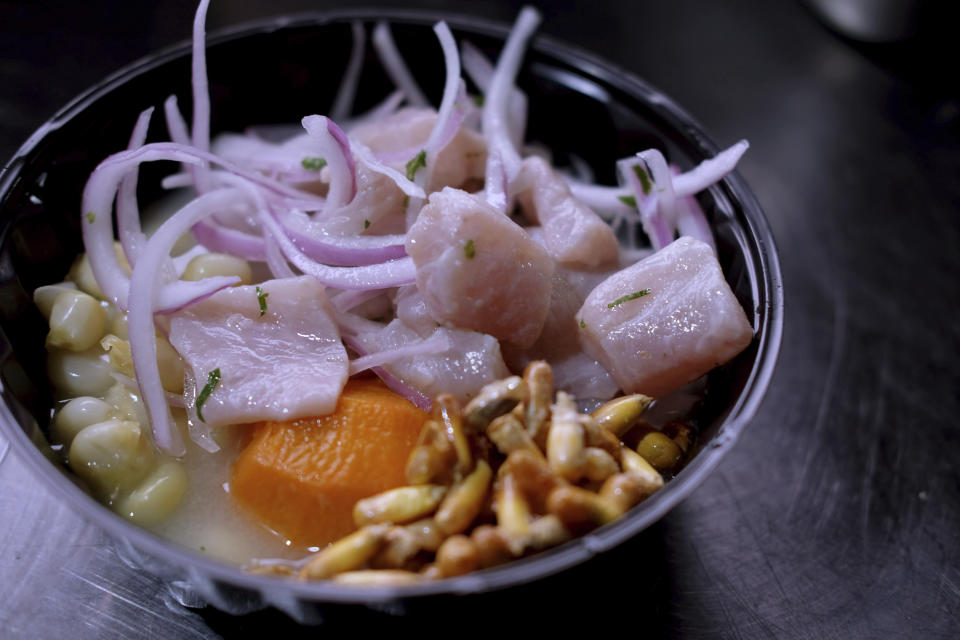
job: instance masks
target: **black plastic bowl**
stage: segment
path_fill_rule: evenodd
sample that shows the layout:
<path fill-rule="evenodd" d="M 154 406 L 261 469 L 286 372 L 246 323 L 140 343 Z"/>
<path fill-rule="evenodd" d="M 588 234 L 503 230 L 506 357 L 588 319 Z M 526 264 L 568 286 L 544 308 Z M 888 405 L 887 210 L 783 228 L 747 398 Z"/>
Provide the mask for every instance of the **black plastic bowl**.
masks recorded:
<path fill-rule="evenodd" d="M 83 185 L 97 163 L 125 146 L 138 112 L 176 93 L 185 112 L 190 113 L 190 44 L 184 43 L 130 65 L 73 101 L 31 137 L 0 175 L 0 374 L 4 404 L 0 428 L 17 453 L 49 489 L 108 532 L 153 571 L 168 579 L 187 579 L 198 594 L 216 606 L 236 614 L 272 604 L 301 621 L 315 620 L 322 607 L 335 603 L 400 606 L 440 594 L 475 594 L 529 582 L 580 564 L 638 534 L 683 500 L 713 469 L 754 414 L 771 377 L 780 343 L 782 324 L 781 276 L 770 229 L 754 196 L 736 172 L 699 197 L 712 224 L 724 273 L 756 329 L 753 344 L 732 362 L 709 375 L 706 399 L 695 417 L 702 430 L 694 457 L 666 487 L 613 524 L 539 555 L 466 576 L 402 588 L 356 589 L 325 582 L 300 582 L 253 575 L 167 541 L 115 515 L 79 488 L 65 467 L 52 462 L 44 438 L 52 404 L 44 366 L 45 322 L 31 302 L 33 288 L 60 280 L 81 248 L 79 204 Z M 251 124 L 297 123 L 302 116 L 328 110 L 351 45 L 350 20 L 390 19 L 398 44 L 428 95 L 440 96 L 444 68 L 430 28 L 439 16 L 424 13 L 356 11 L 270 20 L 210 36 L 208 62 L 211 90 L 213 131 L 238 131 Z M 566 152 L 585 158 L 600 179 L 613 183 L 614 160 L 655 145 L 673 162 L 687 168 L 718 152 L 696 122 L 671 100 L 622 69 L 544 37 L 536 37 L 517 82 L 528 93 L 530 109 L 529 139 L 546 144 L 562 162 Z M 458 38 L 466 38 L 495 58 L 507 32 L 506 26 L 443 15 Z M 368 52 L 356 109 L 371 107 L 392 89 L 373 54 Z M 159 176 L 173 167 L 147 166 L 140 181 L 143 201 L 159 195 Z M 154 118 L 150 140 L 167 139 L 161 118 Z"/>

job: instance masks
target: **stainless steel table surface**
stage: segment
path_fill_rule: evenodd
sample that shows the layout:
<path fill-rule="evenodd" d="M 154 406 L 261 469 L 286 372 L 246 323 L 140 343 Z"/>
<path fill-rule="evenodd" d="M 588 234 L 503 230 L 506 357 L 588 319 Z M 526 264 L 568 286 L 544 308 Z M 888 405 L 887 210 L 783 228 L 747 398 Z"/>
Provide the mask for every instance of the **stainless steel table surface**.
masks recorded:
<path fill-rule="evenodd" d="M 402 620 L 374 614 L 332 621 L 329 631 L 381 621 L 422 630 L 427 622 L 449 633 L 479 627 L 514 629 L 526 621 L 540 628 L 584 619 L 603 633 L 645 633 L 655 637 L 753 638 L 956 637 L 960 626 L 960 375 L 960 111 L 956 47 L 924 45 L 859 46 L 826 29 L 804 5 L 789 1 L 563 2 L 542 2 L 546 32 L 595 52 L 644 77 L 688 109 L 721 146 L 746 137 L 752 145 L 739 168 L 766 210 L 780 250 L 786 298 L 786 327 L 778 368 L 759 414 L 721 466 L 685 503 L 627 545 L 567 574 L 533 585 Z M 104 536 L 35 482 L 0 442 L 0 638 L 209 638 L 259 633 L 318 634 L 325 630 L 297 628 L 276 611 L 235 618 L 207 608 L 185 608 L 168 586 L 122 562 Z M 0 156 L 7 158 L 60 105 L 119 66 L 188 35 L 193 8 L 188 2 L 92 2 L 0 2 Z M 213 1 L 210 28 L 275 13 L 348 4 L 286 0 Z M 511 20 L 519 2 L 403 2 Z"/>

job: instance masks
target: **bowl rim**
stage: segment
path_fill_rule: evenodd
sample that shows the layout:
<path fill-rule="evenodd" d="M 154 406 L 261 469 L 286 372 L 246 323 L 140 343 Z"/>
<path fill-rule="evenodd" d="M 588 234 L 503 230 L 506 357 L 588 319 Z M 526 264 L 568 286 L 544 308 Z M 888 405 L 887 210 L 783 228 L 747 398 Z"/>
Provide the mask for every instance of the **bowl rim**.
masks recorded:
<path fill-rule="evenodd" d="M 761 301 L 760 324 L 754 328 L 758 341 L 756 355 L 743 391 L 727 415 L 714 439 L 668 485 L 669 491 L 660 491 L 646 501 L 643 510 L 548 551 L 462 576 L 397 587 L 351 587 L 328 581 L 299 581 L 252 574 L 240 568 L 172 542 L 117 515 L 73 483 L 65 473 L 54 467 L 15 420 L 5 386 L 0 383 L 4 401 L 0 406 L 0 426 L 11 447 L 51 493 L 60 493 L 70 508 L 108 533 L 110 537 L 186 571 L 257 592 L 271 605 L 270 593 L 280 590 L 312 603 L 374 604 L 444 594 L 460 595 L 492 591 L 541 579 L 574 566 L 629 539 L 656 522 L 697 488 L 719 463 L 757 411 L 775 369 L 783 331 L 782 275 L 770 226 L 756 198 L 739 173 L 733 172 L 722 181 L 742 207 L 747 245 L 753 252 L 745 256 L 755 289 L 755 299 Z M 353 8 L 299 13 L 255 20 L 211 31 L 206 38 L 208 48 L 251 36 L 292 28 L 321 27 L 353 20 L 380 21 L 428 26 L 445 19 L 454 31 L 505 39 L 510 25 L 465 14 L 430 10 Z M 539 32 L 532 38 L 529 49 L 572 66 L 580 72 L 640 100 L 703 151 L 713 156 L 719 149 L 687 111 L 638 76 L 590 52 Z M 191 41 L 185 39 L 156 51 L 120 68 L 74 98 L 39 127 L 0 170 L 0 207 L 28 158 L 46 137 L 98 99 L 133 78 L 191 53 Z"/>

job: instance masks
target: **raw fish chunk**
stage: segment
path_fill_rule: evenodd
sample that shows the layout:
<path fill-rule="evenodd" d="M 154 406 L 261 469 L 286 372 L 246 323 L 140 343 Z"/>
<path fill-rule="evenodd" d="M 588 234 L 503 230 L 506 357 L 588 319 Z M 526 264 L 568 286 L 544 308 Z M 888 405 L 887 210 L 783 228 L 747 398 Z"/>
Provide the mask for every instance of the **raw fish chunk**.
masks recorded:
<path fill-rule="evenodd" d="M 565 181 L 540 157 L 532 156 L 524 159 L 521 180 L 529 186 L 518 194 L 520 204 L 526 214 L 533 217 L 542 229 L 546 246 L 551 256 L 561 264 L 583 267 L 593 267 L 616 264 L 619 254 L 619 244 L 610 226 L 588 207 L 573 196 Z"/>
<path fill-rule="evenodd" d="M 393 375 L 430 398 L 443 393 L 451 393 L 462 403 L 469 400 L 486 384 L 507 377 L 510 373 L 503 361 L 497 340 L 488 335 L 472 331 L 434 326 L 432 336 L 439 334 L 445 336 L 449 348 L 440 352 L 401 358 L 383 366 Z M 362 331 L 355 337 L 370 354 L 388 351 L 422 342 L 425 338 L 396 318 L 380 331 Z"/>
<path fill-rule="evenodd" d="M 350 136 L 379 154 L 387 154 L 407 150 L 413 151 L 409 156 L 389 161 L 390 165 L 402 170 L 406 163 L 413 158 L 426 142 L 436 122 L 438 115 L 433 109 L 407 107 L 381 120 L 359 125 L 350 131 Z M 472 179 L 483 179 L 486 162 L 486 148 L 482 135 L 462 127 L 438 154 L 431 180 L 427 187 L 428 192 L 436 191 L 445 186 L 460 187 Z"/>
<path fill-rule="evenodd" d="M 731 360 L 751 342 L 752 330 L 744 311 L 730 289 L 711 248 L 704 243 L 689 237 L 683 237 L 638 263 L 609 277 L 592 291 L 577 315 L 581 329 L 580 338 L 585 350 L 607 368 L 625 392 L 660 396 Z"/>
<path fill-rule="evenodd" d="M 408 234 L 406 248 L 417 268 L 416 282 L 429 313 L 438 321 L 487 334 L 521 348 L 533 345 L 543 328 L 550 302 L 550 279 L 554 269 L 552 259 L 522 229 L 481 199 L 463 191 L 447 188 L 431 195 Z"/>
<path fill-rule="evenodd" d="M 190 366 L 199 389 L 204 386 L 211 371 L 220 368 L 221 380 L 201 408 L 206 422 L 210 426 L 326 415 L 333 411 L 348 374 L 348 360 L 323 287 L 311 276 L 266 281 L 259 286 L 264 294 L 267 311 L 261 316 L 258 295 L 255 286 L 241 286 L 220 291 L 206 300 L 174 314 L 170 327 L 170 341 Z"/>
<path fill-rule="evenodd" d="M 587 294 L 580 292 L 557 267 L 551 279 L 550 307 L 544 327 L 538 339 L 529 349 L 519 349 L 506 346 L 503 350 L 505 359 L 512 371 L 521 371 L 531 362 L 537 360 L 547 360 L 553 368 L 554 386 L 573 395 L 581 401 L 590 400 L 606 401 L 616 395 L 619 387 L 603 366 L 592 357 L 585 354 L 578 338 L 579 330 L 576 316 Z"/>

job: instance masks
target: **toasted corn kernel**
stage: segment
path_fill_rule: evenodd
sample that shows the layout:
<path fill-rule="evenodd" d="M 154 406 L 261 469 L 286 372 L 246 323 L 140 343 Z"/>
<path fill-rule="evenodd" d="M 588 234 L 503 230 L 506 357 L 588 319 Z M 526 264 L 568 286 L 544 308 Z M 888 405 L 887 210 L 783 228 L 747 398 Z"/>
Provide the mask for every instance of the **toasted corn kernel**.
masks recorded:
<path fill-rule="evenodd" d="M 684 455 L 688 452 L 693 441 L 694 435 L 692 427 L 685 422 L 677 421 L 672 421 L 663 426 L 663 433 L 672 438 L 681 450 Z"/>
<path fill-rule="evenodd" d="M 343 572 L 354 570 L 364 566 L 374 555 L 379 549 L 389 528 L 387 525 L 369 525 L 341 539 L 313 556 L 300 572 L 300 577 L 308 579 L 326 579 Z"/>
<path fill-rule="evenodd" d="M 532 509 L 539 512 L 543 510 L 546 497 L 553 489 L 564 484 L 564 480 L 554 471 L 540 453 L 523 449 L 511 453 L 501 466 L 499 472 L 501 476 L 510 475 L 513 479 L 516 487 L 523 495 Z"/>
<path fill-rule="evenodd" d="M 640 422 L 643 413 L 652 401 L 651 397 L 641 394 L 633 394 L 613 399 L 605 403 L 592 412 L 592 416 L 596 419 L 599 425 L 607 429 L 619 438 L 634 426 Z"/>
<path fill-rule="evenodd" d="M 523 381 L 519 376 L 512 376 L 507 378 L 493 382 L 484 386 L 476 396 L 468 402 L 463 413 L 463 421 L 467 428 L 481 433 L 496 418 L 511 411 L 523 399 L 525 391 Z"/>
<path fill-rule="evenodd" d="M 493 420 L 487 428 L 486 435 L 496 446 L 501 453 L 508 455 L 514 451 L 522 449 L 530 450 L 542 456 L 540 451 L 521 421 L 515 415 L 508 413 Z"/>
<path fill-rule="evenodd" d="M 344 572 L 334 576 L 333 580 L 339 584 L 360 587 L 387 587 L 400 586 L 417 583 L 424 578 L 415 572 L 393 569 L 381 569 L 379 570 L 360 570 Z"/>
<path fill-rule="evenodd" d="M 466 574 L 479 568 L 480 564 L 479 550 L 469 537 L 459 534 L 447 538 L 438 550 L 435 564 L 443 578 Z"/>
<path fill-rule="evenodd" d="M 432 483 L 444 484 L 451 481 L 457 460 L 456 453 L 452 444 L 447 438 L 441 425 L 433 420 L 427 420 L 422 427 L 417 444 L 412 451 L 408 460 L 405 472 L 407 480 L 413 485 Z"/>
<path fill-rule="evenodd" d="M 622 513 L 616 505 L 596 494 L 584 489 L 573 486 L 566 486 L 555 489 L 549 496 L 547 500 L 547 510 L 552 514 L 558 517 L 566 526 L 578 530 L 603 525 L 615 520 Z"/>
<path fill-rule="evenodd" d="M 509 561 L 513 556 L 510 550 L 505 536 L 498 527 L 491 525 L 481 525 L 473 529 L 470 536 L 477 548 L 479 564 L 483 568 L 494 566 Z"/>
<path fill-rule="evenodd" d="M 379 523 L 404 523 L 419 519 L 435 510 L 446 491 L 445 487 L 437 485 L 419 485 L 389 490 L 357 502 L 353 511 L 354 522 L 359 527 Z"/>
<path fill-rule="evenodd" d="M 433 417 L 440 424 L 453 447 L 457 458 L 457 469 L 459 473 L 465 475 L 473 469 L 473 462 L 469 444 L 463 426 L 459 404 L 455 397 L 450 394 L 440 394 L 434 399 L 433 408 Z"/>
<path fill-rule="evenodd" d="M 414 535 L 418 545 L 423 549 L 429 551 L 436 551 L 439 547 L 443 540 L 443 535 L 440 531 L 439 527 L 433 518 L 426 518 L 409 524 L 404 527 Z"/>
<path fill-rule="evenodd" d="M 446 535 L 461 533 L 467 529 L 479 513 L 486 498 L 492 477 L 492 471 L 489 465 L 482 459 L 477 461 L 474 471 L 450 489 L 436 513 L 435 520 L 441 531 Z"/>
<path fill-rule="evenodd" d="M 574 536 L 558 517 L 552 514 L 548 514 L 534 520 L 530 526 L 530 538 L 529 547 L 534 550 L 540 550 L 556 546 L 569 540 Z"/>
<path fill-rule="evenodd" d="M 386 533 L 383 546 L 370 561 L 370 566 L 375 569 L 409 569 L 411 562 L 421 550 L 414 533 L 402 526 L 394 526 Z"/>
<path fill-rule="evenodd" d="M 520 555 L 525 547 L 529 536 L 530 507 L 520 490 L 512 474 L 508 473 L 500 478 L 499 486 L 495 493 L 495 507 L 498 524 L 510 550 L 513 555 Z"/>
<path fill-rule="evenodd" d="M 654 431 L 645 435 L 637 447 L 638 453 L 657 469 L 662 471 L 671 469 L 679 463 L 682 457 L 682 452 L 679 446 L 668 436 L 660 432 Z"/>
<path fill-rule="evenodd" d="M 592 482 L 601 483 L 611 476 L 619 472 L 620 468 L 615 458 L 609 453 L 603 449 L 588 446 L 585 450 L 586 462 L 583 476 Z"/>
<path fill-rule="evenodd" d="M 599 495 L 617 507 L 622 514 L 655 491 L 658 487 L 648 485 L 640 474 L 633 472 L 624 472 L 612 476 L 606 480 L 600 490 Z"/>
<path fill-rule="evenodd" d="M 552 409 L 553 418 L 547 437 L 547 458 L 552 469 L 565 479 L 574 482 L 583 477 L 586 463 L 584 430 L 579 422 L 576 406 L 571 396 L 561 391 L 557 393 L 557 400 Z"/>
<path fill-rule="evenodd" d="M 616 458 L 619 454 L 622 444 L 618 437 L 604 427 L 600 426 L 596 420 L 592 416 L 582 414 L 577 417 L 581 425 L 584 429 L 587 446 L 603 449 Z"/>
<path fill-rule="evenodd" d="M 657 470 L 639 454 L 627 447 L 621 448 L 621 465 L 624 471 L 632 473 L 638 476 L 650 494 L 662 487 L 664 483 L 663 478 Z"/>
<path fill-rule="evenodd" d="M 551 400 L 553 392 L 553 376 L 551 368 L 546 362 L 540 361 L 530 362 L 524 371 L 523 378 L 525 385 L 525 394 L 524 398 L 525 412 L 524 421 L 529 434 L 538 443 L 544 441 L 551 413 Z"/>

